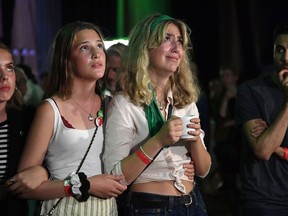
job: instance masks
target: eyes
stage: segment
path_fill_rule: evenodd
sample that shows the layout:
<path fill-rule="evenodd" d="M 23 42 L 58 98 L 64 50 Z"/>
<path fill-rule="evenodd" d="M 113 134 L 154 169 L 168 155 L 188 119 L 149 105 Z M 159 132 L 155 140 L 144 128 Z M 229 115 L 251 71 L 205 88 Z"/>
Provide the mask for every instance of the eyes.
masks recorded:
<path fill-rule="evenodd" d="M 94 48 L 95 47 L 89 44 L 85 44 L 85 45 L 80 46 L 80 51 L 86 52 L 87 51 L 93 50 Z M 104 50 L 104 44 L 101 42 L 100 42 L 96 44 L 95 48 L 98 49 Z"/>
<path fill-rule="evenodd" d="M 14 72 L 14 66 L 15 65 L 11 64 L 7 66 L 6 69 L 8 72 Z"/>
<path fill-rule="evenodd" d="M 3 68 L 0 67 L 0 71 L 4 71 L 3 72 L 5 71 L 10 73 L 14 73 L 14 64 L 12 63 L 4 65 L 3 64 Z"/>
<path fill-rule="evenodd" d="M 285 53 L 286 49 L 284 47 L 280 46 L 276 46 L 275 51 L 277 53 L 281 54 Z"/>
<path fill-rule="evenodd" d="M 0 64 L 0 77 L 3 77 L 5 73 L 5 76 L 9 76 L 9 77 L 14 75 L 15 74 L 14 71 L 14 64 L 12 63 L 8 63 L 10 64 L 5 64 L 1 66 Z"/>
<path fill-rule="evenodd" d="M 183 38 L 181 37 L 174 37 L 176 36 L 168 33 L 167 33 L 164 39 L 164 42 L 172 42 L 174 41 L 178 43 L 176 44 L 183 46 Z"/>

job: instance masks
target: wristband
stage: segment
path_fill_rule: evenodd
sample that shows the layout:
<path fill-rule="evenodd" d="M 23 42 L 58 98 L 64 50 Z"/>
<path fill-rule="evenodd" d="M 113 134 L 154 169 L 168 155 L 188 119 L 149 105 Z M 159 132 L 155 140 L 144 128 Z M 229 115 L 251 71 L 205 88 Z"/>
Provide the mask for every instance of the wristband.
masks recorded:
<path fill-rule="evenodd" d="M 72 173 L 71 175 L 70 173 L 70 178 L 71 190 L 73 194 L 73 196 L 77 201 L 81 196 L 82 194 L 80 190 L 81 184 L 78 174 Z"/>
<path fill-rule="evenodd" d="M 136 152 L 137 155 L 142 162 L 148 165 L 151 161 L 148 157 L 147 158 L 145 154 L 142 154 L 144 153 L 140 150 L 142 149 L 138 149 Z"/>
<path fill-rule="evenodd" d="M 82 194 L 78 200 L 79 202 L 83 202 L 87 201 L 90 196 L 88 192 L 88 191 L 90 188 L 90 183 L 87 179 L 87 177 L 83 172 L 79 172 L 78 174 L 81 184 L 80 190 Z"/>
<path fill-rule="evenodd" d="M 88 192 L 88 191 L 90 188 L 90 183 L 87 179 L 87 176 L 82 172 L 81 172 L 77 174 L 73 172 L 72 173 L 68 175 L 68 176 L 64 181 L 64 188 L 66 196 L 73 196 L 76 200 L 80 202 L 84 202 L 87 201 L 90 196 Z"/>
<path fill-rule="evenodd" d="M 69 197 L 73 195 L 71 188 L 70 180 L 66 179 L 64 181 L 64 188 L 66 197 Z"/>
<path fill-rule="evenodd" d="M 146 153 L 143 149 L 141 145 L 140 148 L 140 149 L 145 156 L 151 161 L 154 159 L 152 158 L 146 154 Z"/>
<path fill-rule="evenodd" d="M 288 148 L 287 147 L 283 147 L 285 151 L 285 152 L 282 158 L 283 160 L 287 160 L 288 158 Z"/>

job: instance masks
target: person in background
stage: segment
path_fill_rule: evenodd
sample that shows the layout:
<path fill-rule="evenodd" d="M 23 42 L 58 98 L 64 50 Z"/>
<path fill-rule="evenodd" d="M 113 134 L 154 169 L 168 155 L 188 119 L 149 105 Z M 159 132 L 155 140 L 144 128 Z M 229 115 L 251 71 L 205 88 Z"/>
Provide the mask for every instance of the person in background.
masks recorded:
<path fill-rule="evenodd" d="M 34 115 L 34 109 L 23 106 L 23 101 L 21 93 L 16 88 L 16 84 L 15 67 L 11 51 L 6 45 L 0 42 L 0 131 L 1 135 L 0 140 L 0 208 L 1 215 L 10 216 L 27 216 L 29 210 L 27 201 L 19 198 L 15 196 L 7 190 L 6 185 L 7 180 L 13 182 L 14 180 L 12 176 L 16 174 L 20 156 L 25 143 L 26 137 Z"/>
<path fill-rule="evenodd" d="M 129 36 L 129 44 L 124 56 L 118 84 L 120 91 L 115 93 L 109 106 L 105 138 L 104 167 L 107 172 L 125 176 L 121 183 L 130 187 L 127 201 L 128 206 L 126 215 L 149 215 L 157 213 L 159 215 L 207 215 L 203 200 L 198 199 L 194 192 L 194 181 L 184 174 L 186 169 L 182 165 L 193 160 L 195 169 L 195 174 L 203 178 L 208 174 L 211 164 L 211 159 L 203 141 L 204 133 L 201 128 L 198 110 L 196 104 L 200 91 L 195 73 L 192 73 L 189 56 L 190 40 L 190 31 L 185 23 L 177 19 L 172 18 L 166 15 L 152 15 L 139 22 L 132 30 Z M 180 140 L 183 128 L 181 117 L 188 114 L 196 115 L 188 126 L 191 128 L 190 134 L 195 137 L 190 140 Z"/>
<path fill-rule="evenodd" d="M 37 79 L 30 66 L 25 64 L 17 64 L 17 67 L 20 67 L 25 73 L 28 79 L 27 84 L 27 91 L 24 97 L 25 104 L 30 105 L 36 107 L 39 105 L 43 98 L 44 92 L 42 88 L 38 83 Z"/>
<path fill-rule="evenodd" d="M 115 44 L 114 44 L 107 49 L 107 66 L 106 73 L 104 77 L 105 84 L 104 93 L 102 93 L 106 96 L 113 96 L 116 86 L 116 82 L 117 76 L 120 71 L 122 62 L 122 57 L 127 47 L 125 44 L 119 42 Z"/>
<path fill-rule="evenodd" d="M 39 79 L 39 84 L 44 91 L 45 93 L 45 90 L 47 87 L 48 75 L 49 77 L 48 71 L 44 71 L 40 74 Z"/>
<path fill-rule="evenodd" d="M 239 191 L 238 183 L 239 175 L 240 157 L 239 150 L 241 147 L 241 135 L 240 130 L 236 127 L 235 118 L 235 108 L 237 88 L 239 79 L 237 70 L 233 64 L 229 64 L 221 66 L 219 76 L 220 74 L 220 80 L 223 86 L 223 91 L 219 100 L 219 106 L 217 107 L 217 111 L 215 119 L 216 126 L 215 131 L 215 145 L 214 149 L 215 155 L 219 165 L 218 170 L 223 182 L 218 190 L 222 191 L 227 195 L 227 199 L 233 216 L 238 216 L 240 211 L 239 200 Z"/>
<path fill-rule="evenodd" d="M 15 66 L 14 68 L 16 77 L 16 84 L 17 88 L 20 92 L 23 98 L 24 98 L 26 94 L 28 89 L 27 85 L 28 79 L 23 69 L 19 67 Z"/>
<path fill-rule="evenodd" d="M 271 74 L 248 81 L 242 84 L 238 88 L 236 102 L 236 122 L 242 130 L 243 143 L 241 155 L 241 161 L 240 172 L 242 200 L 244 215 L 249 216 L 255 215 L 262 216 L 274 215 L 281 216 L 288 216 L 288 185 L 286 179 L 288 175 L 287 162 L 287 150 L 284 155 L 282 150 L 288 147 L 288 136 L 287 132 L 288 122 L 288 75 L 288 22 L 278 24 L 274 31 L 273 40 L 274 47 L 273 52 L 275 70 Z"/>
<path fill-rule="evenodd" d="M 124 177 L 117 175 L 103 174 L 102 165 L 103 141 L 103 107 L 100 83 L 105 71 L 106 55 L 102 34 L 99 28 L 92 23 L 77 21 L 68 24 L 61 28 L 56 37 L 52 47 L 51 66 L 47 85 L 46 98 L 38 107 L 19 166 L 19 173 L 13 177 L 14 183 L 10 185 L 10 189 L 21 197 L 42 200 L 40 215 L 53 213 L 57 215 L 117 215 L 117 207 L 115 198 L 127 188 L 119 182 Z M 25 180 L 22 176 L 26 169 L 37 166 L 41 166 L 43 163 L 50 172 L 50 178 L 39 185 L 27 185 Z"/>

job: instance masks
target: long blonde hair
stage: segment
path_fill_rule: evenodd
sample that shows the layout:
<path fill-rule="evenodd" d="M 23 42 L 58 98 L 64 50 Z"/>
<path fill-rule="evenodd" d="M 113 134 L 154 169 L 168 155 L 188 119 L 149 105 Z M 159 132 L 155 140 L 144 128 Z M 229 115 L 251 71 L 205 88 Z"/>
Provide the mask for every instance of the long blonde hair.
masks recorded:
<path fill-rule="evenodd" d="M 166 15 L 161 15 L 157 14 L 148 17 L 139 22 L 131 31 L 129 37 L 129 45 L 123 57 L 122 71 L 119 75 L 118 80 L 118 88 L 122 91 L 125 96 L 128 96 L 132 103 L 136 105 L 149 105 L 153 98 L 153 90 L 150 86 L 153 84 L 150 78 L 148 70 L 150 62 L 149 56 L 148 54 L 150 49 L 159 47 L 164 40 L 168 24 L 172 23 L 179 27 L 183 40 L 183 47 L 184 53 L 177 72 L 174 73 L 169 79 L 169 86 L 167 90 L 171 88 L 173 95 L 174 106 L 178 108 L 182 108 L 191 103 L 197 101 L 200 93 L 200 90 L 196 73 L 191 70 L 190 53 L 192 47 L 190 37 L 190 29 L 183 21 L 172 18 Z"/>

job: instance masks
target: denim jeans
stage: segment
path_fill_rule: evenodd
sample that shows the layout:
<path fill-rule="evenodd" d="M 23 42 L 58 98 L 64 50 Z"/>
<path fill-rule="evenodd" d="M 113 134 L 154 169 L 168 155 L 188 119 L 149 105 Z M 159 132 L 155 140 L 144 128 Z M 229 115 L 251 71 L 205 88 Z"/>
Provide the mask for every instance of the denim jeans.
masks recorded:
<path fill-rule="evenodd" d="M 191 205 L 183 205 L 171 208 L 172 207 L 167 206 L 159 208 L 149 208 L 145 207 L 145 208 L 138 203 L 136 207 L 133 204 L 133 198 L 132 198 L 129 203 L 129 200 L 126 206 L 121 208 L 119 212 L 119 216 L 153 216 L 174 216 L 172 215 L 179 216 L 207 216 L 207 212 L 205 204 L 203 200 L 199 189 L 198 186 L 195 186 L 193 191 L 191 194 L 192 198 L 193 196 L 193 201 Z M 154 199 L 156 195 L 150 194 L 149 197 L 150 199 Z M 144 203 L 146 201 L 143 201 L 143 205 Z"/>

